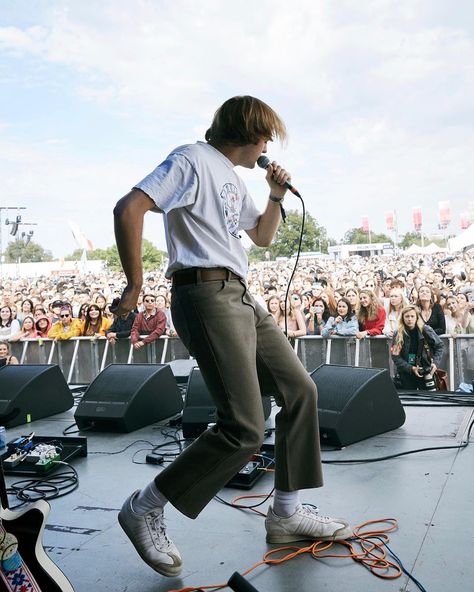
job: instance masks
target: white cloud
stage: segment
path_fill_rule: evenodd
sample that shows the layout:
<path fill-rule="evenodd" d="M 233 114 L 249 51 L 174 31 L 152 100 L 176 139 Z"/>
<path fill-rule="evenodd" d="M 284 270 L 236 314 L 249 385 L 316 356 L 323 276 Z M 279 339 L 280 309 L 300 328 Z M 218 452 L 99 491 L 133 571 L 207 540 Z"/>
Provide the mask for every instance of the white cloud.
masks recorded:
<path fill-rule="evenodd" d="M 14 23 L 0 29 L 0 52 L 16 65 L 33 60 L 36 89 L 53 84 L 55 76 L 67 79 L 76 98 L 156 140 L 148 161 L 143 163 L 138 143 L 125 136 L 123 153 L 111 150 L 108 159 L 77 152 L 75 137 L 63 137 L 53 129 L 49 138 L 18 139 L 7 121 L 0 125 L 0 149 L 5 158 L 0 170 L 11 200 L 31 199 L 31 213 L 42 220 L 45 244 L 62 235 L 61 221 L 73 216 L 96 245 L 112 244 L 111 211 L 114 201 L 153 166 L 154 160 L 178 143 L 201 138 L 216 107 L 229 96 L 243 92 L 260 96 L 281 112 L 289 125 L 290 141 L 288 152 L 272 146 L 271 154 L 284 162 L 307 200 L 308 210 L 338 239 L 350 227 L 360 225 L 360 215 L 368 213 L 377 230 L 384 230 L 384 213 L 391 205 L 398 209 L 402 233 L 410 229 L 411 206 L 422 204 L 431 229 L 436 227 L 437 200 L 450 199 L 454 210 L 463 211 L 472 198 L 474 145 L 472 127 L 474 41 L 467 24 L 474 10 L 464 3 L 465 16 L 443 9 L 443 2 L 422 0 L 324 1 L 306 0 L 290 3 L 279 0 L 232 4 L 216 0 L 159 2 L 118 0 L 105 2 L 65 2 L 44 11 L 37 24 L 24 27 Z M 260 205 L 265 201 L 265 187 L 256 171 L 242 172 Z M 57 248 L 74 249 L 62 237 Z M 14 66 L 6 74 L 3 84 L 10 84 Z M 153 219 L 147 232 L 160 234 Z"/>

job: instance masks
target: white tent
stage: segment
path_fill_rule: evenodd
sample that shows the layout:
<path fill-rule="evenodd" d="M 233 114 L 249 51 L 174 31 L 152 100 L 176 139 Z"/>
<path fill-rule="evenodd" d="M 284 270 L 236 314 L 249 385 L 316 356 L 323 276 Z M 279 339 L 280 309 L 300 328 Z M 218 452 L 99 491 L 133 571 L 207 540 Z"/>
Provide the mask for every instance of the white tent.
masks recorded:
<path fill-rule="evenodd" d="M 449 247 L 449 251 L 452 252 L 461 251 L 465 247 L 472 245 L 474 245 L 474 222 L 469 227 L 460 234 L 453 238 L 448 240 Z"/>
<path fill-rule="evenodd" d="M 419 245 L 413 244 L 405 250 L 405 253 L 408 254 L 413 254 L 422 253 L 424 252 L 422 247 Z"/>
<path fill-rule="evenodd" d="M 410 254 L 431 254 L 441 252 L 446 252 L 447 249 L 443 247 L 440 247 L 434 243 L 430 243 L 429 245 L 422 247 L 418 245 L 413 244 L 405 250 L 405 253 Z"/>
<path fill-rule="evenodd" d="M 425 247 L 423 252 L 426 254 L 431 254 L 441 252 L 446 252 L 447 250 L 446 248 L 442 247 L 440 247 L 436 244 L 432 242 L 433 243 L 431 243 Z"/>

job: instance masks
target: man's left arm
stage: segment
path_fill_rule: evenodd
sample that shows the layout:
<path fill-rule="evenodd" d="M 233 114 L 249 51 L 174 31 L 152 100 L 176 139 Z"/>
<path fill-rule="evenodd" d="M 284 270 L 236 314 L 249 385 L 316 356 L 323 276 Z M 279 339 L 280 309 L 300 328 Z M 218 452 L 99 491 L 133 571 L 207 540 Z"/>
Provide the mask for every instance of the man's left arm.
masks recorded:
<path fill-rule="evenodd" d="M 270 245 L 277 231 L 281 219 L 280 206 L 287 190 L 284 183 L 291 181 L 291 175 L 274 161 L 267 168 L 266 180 L 270 188 L 270 194 L 266 208 L 259 218 L 257 226 L 252 229 L 246 230 L 247 234 L 256 245 L 262 247 L 266 247 Z"/>

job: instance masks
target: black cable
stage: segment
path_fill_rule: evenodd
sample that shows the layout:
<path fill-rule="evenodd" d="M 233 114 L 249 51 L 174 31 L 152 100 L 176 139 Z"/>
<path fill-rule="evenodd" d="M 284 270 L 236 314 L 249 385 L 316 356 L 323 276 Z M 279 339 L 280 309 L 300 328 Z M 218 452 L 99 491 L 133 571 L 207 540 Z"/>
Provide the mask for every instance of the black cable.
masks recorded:
<path fill-rule="evenodd" d="M 454 449 L 458 449 L 460 450 L 466 448 L 469 444 L 470 434 L 474 424 L 474 419 L 470 424 L 468 430 L 466 440 L 459 445 L 442 446 L 417 449 L 385 456 L 365 459 L 328 460 L 322 460 L 322 464 L 362 464 L 382 461 L 422 452 L 438 450 Z"/>
<path fill-rule="evenodd" d="M 288 336 L 287 317 L 287 303 L 290 287 L 298 265 L 301 251 L 303 237 L 305 224 L 305 220 L 306 214 L 305 205 L 301 195 L 297 194 L 297 196 L 300 200 L 302 204 L 302 220 L 300 233 L 298 246 L 297 255 L 294 267 L 292 272 L 288 281 L 287 288 L 285 294 L 285 304 L 284 308 L 285 316 L 285 328 L 284 332 L 286 336 Z"/>
<path fill-rule="evenodd" d="M 46 475 L 42 477 L 36 477 L 15 482 L 7 488 L 7 493 L 16 497 L 21 503 L 9 509 L 14 510 L 26 504 L 40 499 L 47 500 L 56 499 L 67 495 L 78 488 L 79 484 L 79 477 L 77 472 L 73 466 L 63 461 L 53 461 L 53 464 L 60 464 L 65 466 L 70 471 L 56 472 L 51 475 Z"/>
<path fill-rule="evenodd" d="M 138 443 L 144 443 L 149 444 L 151 448 L 155 447 L 156 445 L 147 440 L 139 439 L 140 440 L 136 440 L 128 445 L 124 448 L 117 451 L 110 452 L 106 451 L 89 451 L 88 454 L 90 455 L 94 454 L 95 455 L 115 455 L 120 454 L 124 452 L 133 446 Z"/>

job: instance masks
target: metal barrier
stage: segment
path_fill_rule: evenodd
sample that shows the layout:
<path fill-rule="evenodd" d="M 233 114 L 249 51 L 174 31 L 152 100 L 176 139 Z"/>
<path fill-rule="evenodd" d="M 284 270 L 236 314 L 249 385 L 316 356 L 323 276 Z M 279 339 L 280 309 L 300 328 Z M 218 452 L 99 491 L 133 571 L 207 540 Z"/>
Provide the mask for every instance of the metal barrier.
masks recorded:
<path fill-rule="evenodd" d="M 113 346 L 104 338 L 78 337 L 63 341 L 44 339 L 11 343 L 13 354 L 24 364 L 58 364 L 67 380 L 68 384 L 88 384 L 110 363 L 130 364 L 137 363 L 162 364 L 178 359 L 190 359 L 189 353 L 179 338 L 163 337 L 135 351 L 129 339 L 117 340 Z M 363 339 L 341 337 L 323 338 L 319 336 L 306 336 L 295 341 L 295 351 L 306 369 L 311 372 L 320 365 L 326 363 L 388 369 L 393 377 L 394 369 L 390 351 L 390 340 L 383 336 Z M 450 386 L 453 391 L 462 382 L 471 383 L 474 379 L 474 335 L 460 335 L 455 338 L 446 335 L 441 337 L 444 345 L 443 359 L 440 366 L 448 371 Z"/>

